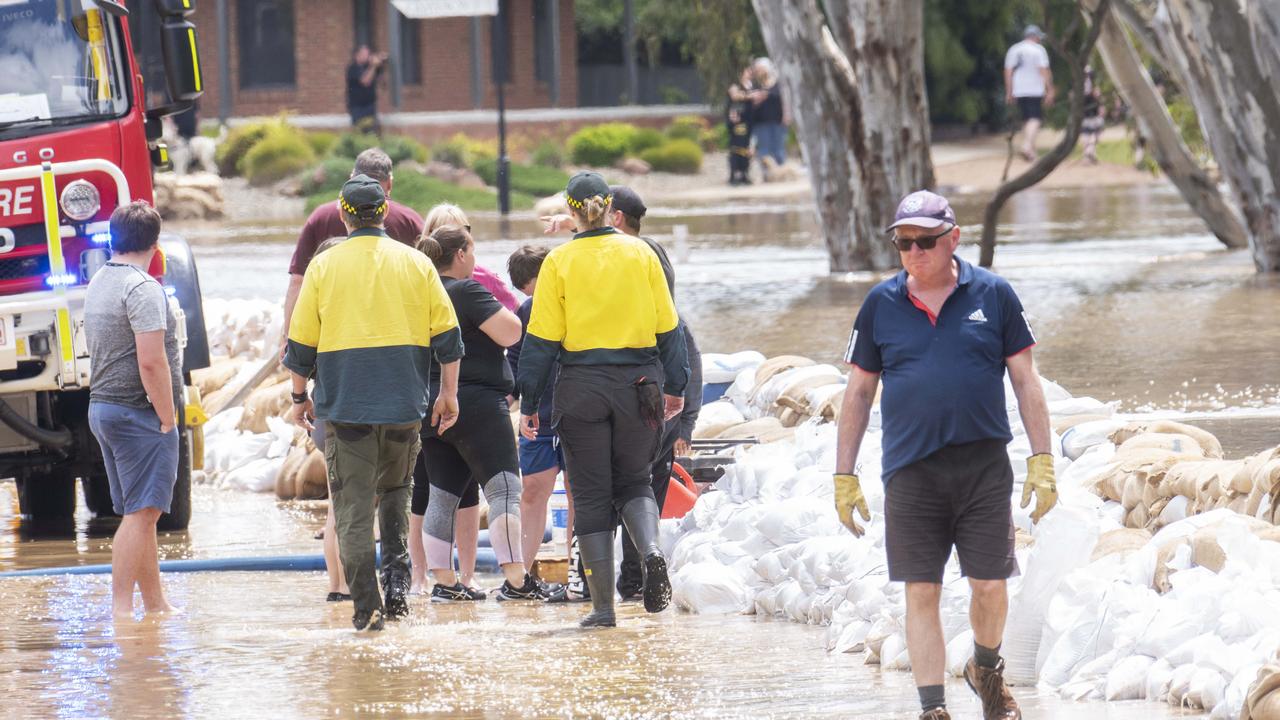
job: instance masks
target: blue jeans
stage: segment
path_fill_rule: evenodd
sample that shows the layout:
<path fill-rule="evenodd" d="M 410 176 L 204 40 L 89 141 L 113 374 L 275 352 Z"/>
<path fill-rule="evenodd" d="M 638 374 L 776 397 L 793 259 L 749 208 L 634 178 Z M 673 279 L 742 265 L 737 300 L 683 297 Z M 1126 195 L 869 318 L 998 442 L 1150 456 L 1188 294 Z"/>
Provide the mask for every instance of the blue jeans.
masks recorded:
<path fill-rule="evenodd" d="M 92 400 L 89 407 L 89 422 L 91 431 L 101 447 L 114 511 L 120 515 L 127 515 L 150 507 L 169 513 L 177 475 L 179 452 L 179 437 L 176 428 L 162 435 L 158 417 L 152 408 L 142 409 Z"/>
<path fill-rule="evenodd" d="M 787 127 L 780 123 L 765 123 L 752 126 L 752 133 L 756 141 L 756 153 L 763 163 L 763 157 L 772 157 L 778 166 L 786 162 L 785 148 L 787 136 Z"/>

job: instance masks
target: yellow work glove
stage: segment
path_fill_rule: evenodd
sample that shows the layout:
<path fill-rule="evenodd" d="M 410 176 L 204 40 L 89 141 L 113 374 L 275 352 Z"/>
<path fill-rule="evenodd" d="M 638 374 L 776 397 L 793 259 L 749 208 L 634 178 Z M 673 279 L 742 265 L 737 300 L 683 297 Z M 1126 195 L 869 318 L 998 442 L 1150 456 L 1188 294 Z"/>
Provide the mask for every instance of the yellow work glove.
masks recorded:
<path fill-rule="evenodd" d="M 856 508 L 864 521 L 870 521 L 870 514 L 857 476 L 850 474 L 834 474 L 834 493 L 836 509 L 841 523 L 851 531 L 856 537 L 861 537 L 864 533 L 864 529 L 853 519 L 853 510 Z"/>
<path fill-rule="evenodd" d="M 1036 498 L 1036 506 L 1031 515 L 1032 523 L 1038 523 L 1048 511 L 1056 505 L 1058 500 L 1055 477 L 1054 458 L 1049 452 L 1029 456 L 1027 463 L 1028 472 L 1024 484 L 1021 507 L 1027 509 L 1034 491 Z"/>

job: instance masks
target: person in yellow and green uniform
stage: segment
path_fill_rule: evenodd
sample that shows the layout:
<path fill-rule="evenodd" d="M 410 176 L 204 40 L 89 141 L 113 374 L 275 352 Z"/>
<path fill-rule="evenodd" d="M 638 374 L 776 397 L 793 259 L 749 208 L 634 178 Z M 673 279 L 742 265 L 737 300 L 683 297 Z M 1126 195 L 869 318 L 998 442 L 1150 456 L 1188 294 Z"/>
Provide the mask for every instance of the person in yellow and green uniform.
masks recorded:
<path fill-rule="evenodd" d="M 573 240 L 550 251 L 539 272 L 527 334 L 522 349 L 518 381 L 521 400 L 521 433 L 532 441 L 538 432 L 538 404 L 558 360 L 560 365 L 552 417 L 564 451 L 568 472 L 573 479 L 575 529 L 594 609 L 580 622 L 585 627 L 615 626 L 613 538 L 619 515 L 643 557 L 643 599 L 647 612 L 660 612 L 669 605 L 671 594 L 666 562 L 657 544 L 659 512 L 650 483 L 650 467 L 657 450 L 663 423 L 680 413 L 689 373 L 685 341 L 659 259 L 643 241 L 620 233 L 607 224 L 611 201 L 610 187 L 597 172 L 581 172 L 569 180 L 565 194 L 578 231 Z"/>
<path fill-rule="evenodd" d="M 407 614 L 410 575 L 407 535 L 412 468 L 419 449 L 419 427 L 428 409 L 432 354 L 440 367 L 439 390 L 430 421 L 442 433 L 458 419 L 457 385 L 463 348 L 456 314 L 435 267 L 422 253 L 389 238 L 382 226 L 389 208 L 383 188 L 369 176 L 356 175 L 343 186 L 338 204 L 349 239 L 313 260 L 306 271 L 290 323 L 284 364 L 292 373 L 294 422 L 310 431 L 315 417 L 325 420 L 325 453 L 342 563 L 355 608 L 353 624 L 358 631 L 382 630 L 384 618 L 397 619 Z M 375 499 L 382 540 L 382 595 L 376 573 L 374 532 Z M 315 402 L 307 395 L 307 380 L 315 375 Z"/>

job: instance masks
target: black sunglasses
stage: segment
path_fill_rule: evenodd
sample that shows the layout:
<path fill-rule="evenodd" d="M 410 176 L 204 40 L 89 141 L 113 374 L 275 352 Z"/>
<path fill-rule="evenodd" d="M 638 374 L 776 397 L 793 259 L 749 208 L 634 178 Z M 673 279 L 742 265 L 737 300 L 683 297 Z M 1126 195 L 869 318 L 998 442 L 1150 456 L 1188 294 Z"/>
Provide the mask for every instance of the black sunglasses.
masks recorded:
<path fill-rule="evenodd" d="M 891 234 L 889 240 L 900 252 L 909 252 L 912 248 L 913 244 L 918 246 L 925 251 L 932 250 L 940 239 L 950 234 L 955 227 L 954 224 L 945 230 L 935 235 L 916 238 L 906 238 Z"/>

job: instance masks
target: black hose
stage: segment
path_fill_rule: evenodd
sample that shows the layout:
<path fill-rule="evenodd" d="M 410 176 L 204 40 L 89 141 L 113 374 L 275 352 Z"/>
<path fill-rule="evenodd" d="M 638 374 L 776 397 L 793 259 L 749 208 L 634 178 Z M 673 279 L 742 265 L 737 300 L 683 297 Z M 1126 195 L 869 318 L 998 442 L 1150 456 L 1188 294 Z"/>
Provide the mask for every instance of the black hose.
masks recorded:
<path fill-rule="evenodd" d="M 74 443 L 74 438 L 70 430 L 63 428 L 52 430 L 39 427 L 17 413 L 7 402 L 0 398 L 0 420 L 20 435 L 44 447 L 59 451 L 69 451 Z"/>

